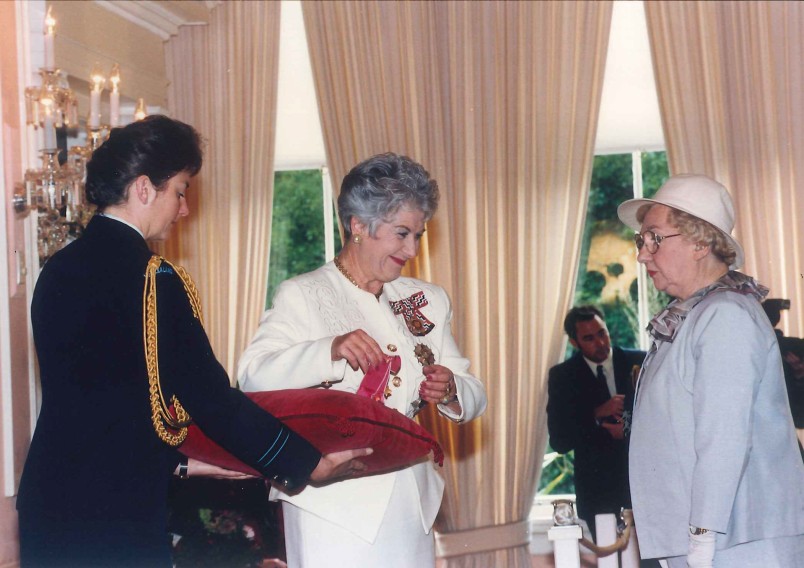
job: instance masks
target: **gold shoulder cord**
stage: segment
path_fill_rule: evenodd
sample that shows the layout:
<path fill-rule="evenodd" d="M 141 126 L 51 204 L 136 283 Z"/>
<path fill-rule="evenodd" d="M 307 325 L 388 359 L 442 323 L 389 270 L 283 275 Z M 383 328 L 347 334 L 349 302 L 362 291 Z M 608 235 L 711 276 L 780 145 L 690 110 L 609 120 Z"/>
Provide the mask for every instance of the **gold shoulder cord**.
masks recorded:
<path fill-rule="evenodd" d="M 203 324 L 199 294 L 190 276 L 183 268 L 174 265 L 159 256 L 153 255 L 146 268 L 143 298 L 143 325 L 145 356 L 149 382 L 150 402 L 153 426 L 160 439 L 171 446 L 179 446 L 187 437 L 187 427 L 192 420 L 175 395 L 170 399 L 175 411 L 176 417 L 172 415 L 162 393 L 158 365 L 157 309 L 156 302 L 156 277 L 157 271 L 163 262 L 175 270 L 181 279 L 190 302 L 195 317 Z"/>

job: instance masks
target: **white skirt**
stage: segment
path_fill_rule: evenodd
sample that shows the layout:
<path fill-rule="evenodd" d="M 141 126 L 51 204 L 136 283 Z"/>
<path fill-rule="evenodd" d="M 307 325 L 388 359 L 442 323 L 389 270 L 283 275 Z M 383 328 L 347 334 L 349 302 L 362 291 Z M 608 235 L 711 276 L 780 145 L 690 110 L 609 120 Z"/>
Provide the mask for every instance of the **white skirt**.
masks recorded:
<path fill-rule="evenodd" d="M 429 534 L 424 532 L 421 518 L 418 492 L 411 470 L 402 470 L 397 475 L 390 501 L 375 542 L 370 543 L 344 528 L 325 520 L 290 503 L 282 502 L 288 568 L 433 568 L 435 564 L 434 538 L 431 530 Z M 348 526 L 348 518 L 343 522 Z"/>

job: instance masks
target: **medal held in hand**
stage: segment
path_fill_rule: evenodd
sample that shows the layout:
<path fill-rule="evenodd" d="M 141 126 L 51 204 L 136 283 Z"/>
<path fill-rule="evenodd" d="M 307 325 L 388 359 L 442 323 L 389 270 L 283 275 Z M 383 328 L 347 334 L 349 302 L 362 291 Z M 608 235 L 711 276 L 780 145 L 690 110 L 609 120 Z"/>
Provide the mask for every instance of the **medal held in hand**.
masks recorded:
<path fill-rule="evenodd" d="M 386 356 L 384 360 L 370 369 L 363 378 L 357 392 L 358 395 L 370 398 L 378 402 L 382 402 L 383 398 L 387 398 L 391 396 L 392 392 L 388 384 L 390 376 L 394 375 L 394 385 L 398 387 L 397 379 L 401 385 L 401 381 L 397 375 L 401 366 L 401 358 L 397 355 L 392 356 Z"/>
<path fill-rule="evenodd" d="M 417 360 L 423 367 L 433 365 L 435 361 L 434 355 L 431 349 L 427 345 L 419 343 L 415 346 L 414 351 Z"/>
<path fill-rule="evenodd" d="M 433 365 L 435 362 L 435 358 L 433 352 L 427 345 L 419 343 L 415 346 L 414 351 L 417 360 L 423 367 Z M 414 416 L 424 408 L 428 403 L 420 398 L 410 403 L 414 411 L 413 414 Z"/>

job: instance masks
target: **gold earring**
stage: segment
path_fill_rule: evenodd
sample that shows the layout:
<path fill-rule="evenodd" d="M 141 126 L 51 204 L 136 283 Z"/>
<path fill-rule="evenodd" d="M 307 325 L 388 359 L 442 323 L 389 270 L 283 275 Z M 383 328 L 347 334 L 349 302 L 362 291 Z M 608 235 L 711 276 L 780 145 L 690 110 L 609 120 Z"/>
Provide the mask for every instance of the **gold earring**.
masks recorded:
<path fill-rule="evenodd" d="M 359 245 L 361 243 L 362 239 L 360 235 L 357 234 L 353 236 L 353 241 L 354 243 Z"/>

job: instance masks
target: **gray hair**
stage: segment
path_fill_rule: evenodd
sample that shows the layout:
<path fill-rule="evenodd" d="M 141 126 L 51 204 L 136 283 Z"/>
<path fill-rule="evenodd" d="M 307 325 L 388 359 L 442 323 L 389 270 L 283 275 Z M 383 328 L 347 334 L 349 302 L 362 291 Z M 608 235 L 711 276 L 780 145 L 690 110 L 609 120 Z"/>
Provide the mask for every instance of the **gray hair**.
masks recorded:
<path fill-rule="evenodd" d="M 400 208 L 424 212 L 425 222 L 430 220 L 437 209 L 439 194 L 437 183 L 421 165 L 405 156 L 392 153 L 385 153 L 371 157 L 357 165 L 344 177 L 338 199 L 338 213 L 346 238 L 351 237 L 351 219 L 355 218 L 368 227 L 369 236 L 374 236 L 380 224 L 388 221 Z"/>
<path fill-rule="evenodd" d="M 679 233 L 690 242 L 710 247 L 710 252 L 720 261 L 731 267 L 734 263 L 737 255 L 735 250 L 722 231 L 710 223 L 693 215 L 669 206 L 668 205 L 667 221 L 678 229 Z M 654 203 L 641 206 L 637 212 L 637 221 L 641 223 Z"/>

